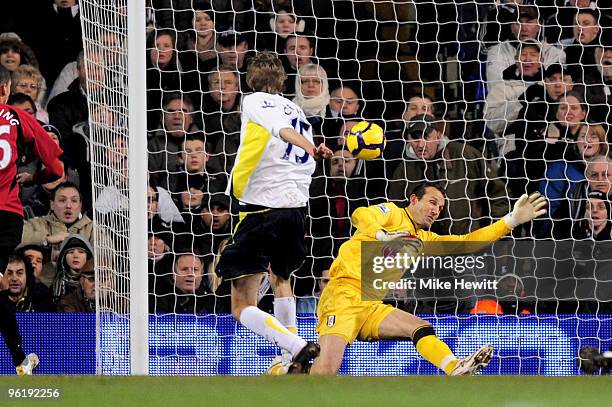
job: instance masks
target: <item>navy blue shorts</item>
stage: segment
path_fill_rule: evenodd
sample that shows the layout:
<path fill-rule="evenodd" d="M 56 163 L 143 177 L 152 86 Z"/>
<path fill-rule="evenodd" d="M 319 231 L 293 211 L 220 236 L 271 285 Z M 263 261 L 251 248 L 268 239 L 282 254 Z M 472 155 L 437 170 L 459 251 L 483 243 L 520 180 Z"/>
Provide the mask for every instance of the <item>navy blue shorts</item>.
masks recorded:
<path fill-rule="evenodd" d="M 286 280 L 302 265 L 306 256 L 305 236 L 306 232 L 306 208 L 287 208 L 285 209 L 265 209 L 252 212 L 240 212 L 241 219 L 236 228 L 232 238 L 223 251 L 217 270 L 218 275 L 224 279 L 229 280 L 268 271 L 269 267 L 274 274 Z"/>

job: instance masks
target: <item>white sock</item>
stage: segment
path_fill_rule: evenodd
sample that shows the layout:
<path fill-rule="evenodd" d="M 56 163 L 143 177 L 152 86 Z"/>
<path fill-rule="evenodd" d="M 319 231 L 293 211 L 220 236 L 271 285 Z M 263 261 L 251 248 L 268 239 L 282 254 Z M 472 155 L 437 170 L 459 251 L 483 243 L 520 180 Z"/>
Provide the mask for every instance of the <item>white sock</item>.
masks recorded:
<path fill-rule="evenodd" d="M 264 337 L 269 341 L 294 355 L 306 346 L 306 341 L 290 331 L 286 328 L 273 316 L 265 312 L 254 306 L 249 306 L 244 309 L 240 316 L 240 322 L 246 327 L 252 331 Z"/>
<path fill-rule="evenodd" d="M 282 297 L 274 299 L 274 315 L 285 327 L 290 328 L 297 328 L 296 317 L 296 302 L 294 297 Z"/>
<path fill-rule="evenodd" d="M 296 306 L 295 298 L 293 296 L 289 297 L 280 297 L 274 299 L 274 315 L 279 322 L 285 326 L 288 330 L 297 335 Z M 283 359 L 290 360 L 292 359 L 292 354 L 285 350 L 282 350 L 281 354 Z"/>

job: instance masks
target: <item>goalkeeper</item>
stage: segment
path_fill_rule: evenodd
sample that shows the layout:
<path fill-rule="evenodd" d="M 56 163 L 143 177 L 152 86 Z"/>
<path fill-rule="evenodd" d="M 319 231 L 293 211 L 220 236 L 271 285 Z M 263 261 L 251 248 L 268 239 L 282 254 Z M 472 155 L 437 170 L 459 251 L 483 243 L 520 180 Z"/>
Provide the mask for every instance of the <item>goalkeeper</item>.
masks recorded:
<path fill-rule="evenodd" d="M 312 365 L 311 374 L 336 374 L 340 367 L 346 346 L 352 343 L 356 338 L 369 341 L 383 339 L 412 339 L 417 351 L 427 360 L 449 375 L 470 375 L 485 367 L 491 359 L 493 350 L 492 345 L 485 345 L 465 359 L 457 359 L 447 345 L 437 337 L 431 324 L 416 316 L 377 301 L 361 301 L 361 242 L 380 241 L 384 242 L 399 241 L 406 247 L 420 250 L 423 242 L 489 242 L 497 240 L 506 235 L 516 226 L 528 222 L 545 213 L 546 200 L 537 192 L 530 196 L 524 195 L 517 201 L 511 213 L 494 223 L 465 235 L 438 235 L 427 230 L 439 216 L 445 204 L 445 191 L 439 184 L 425 183 L 418 186 L 410 196 L 408 208 L 400 208 L 391 203 L 359 208 L 353 213 L 352 220 L 357 230 L 350 240 L 341 246 L 337 257 L 330 268 L 330 281 L 322 294 L 318 309 L 318 325 L 320 353 Z"/>

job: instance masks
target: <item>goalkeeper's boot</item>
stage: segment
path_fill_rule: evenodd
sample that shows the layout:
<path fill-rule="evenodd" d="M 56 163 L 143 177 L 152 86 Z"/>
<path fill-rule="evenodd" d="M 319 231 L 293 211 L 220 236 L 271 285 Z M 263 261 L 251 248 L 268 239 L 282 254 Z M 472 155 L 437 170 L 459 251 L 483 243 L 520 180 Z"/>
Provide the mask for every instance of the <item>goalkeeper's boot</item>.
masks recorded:
<path fill-rule="evenodd" d="M 309 373 L 311 365 L 312 360 L 318 356 L 320 352 L 320 348 L 318 344 L 310 342 L 307 342 L 306 346 L 299 352 L 295 355 L 289 368 L 288 374 L 305 374 Z"/>
<path fill-rule="evenodd" d="M 286 375 L 288 372 L 292 364 L 292 361 L 289 354 L 287 354 L 289 357 L 286 357 L 284 353 L 283 355 L 278 355 L 273 359 L 271 364 L 265 372 L 264 375 L 271 375 L 275 376 L 278 375 Z"/>
<path fill-rule="evenodd" d="M 30 353 L 19 366 L 16 367 L 16 371 L 19 376 L 32 375 L 32 371 L 38 366 L 39 360 L 36 354 Z"/>
<path fill-rule="evenodd" d="M 450 374 L 450 376 L 457 376 L 472 375 L 487 366 L 491 359 L 493 354 L 493 347 L 490 345 L 484 345 L 471 355 L 469 357 L 459 360 L 456 366 Z"/>

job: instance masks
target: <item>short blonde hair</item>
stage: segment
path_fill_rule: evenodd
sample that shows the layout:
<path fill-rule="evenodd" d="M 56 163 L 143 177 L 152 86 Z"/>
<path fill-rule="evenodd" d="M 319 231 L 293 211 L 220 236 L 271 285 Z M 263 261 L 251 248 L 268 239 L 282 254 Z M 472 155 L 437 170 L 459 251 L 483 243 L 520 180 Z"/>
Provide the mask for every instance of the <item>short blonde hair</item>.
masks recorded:
<path fill-rule="evenodd" d="M 249 60 L 246 78 L 247 85 L 255 91 L 259 91 L 273 94 L 277 94 L 282 92 L 287 76 L 281 61 L 277 56 L 270 52 L 265 51 L 259 53 Z"/>
<path fill-rule="evenodd" d="M 298 75 L 296 75 L 295 87 L 296 91 L 301 93 L 301 77 L 306 76 L 315 76 L 320 78 L 323 86 L 322 93 L 329 93 L 328 79 L 327 74 L 324 68 L 317 64 L 310 63 L 301 66 L 298 71 Z"/>
<path fill-rule="evenodd" d="M 25 64 L 17 67 L 12 73 L 12 83 L 11 87 L 12 92 L 15 92 L 15 88 L 17 84 L 20 80 L 25 78 L 29 79 L 33 79 L 38 85 L 40 90 L 42 86 L 43 77 L 39 70 L 35 67 L 31 65 Z"/>

